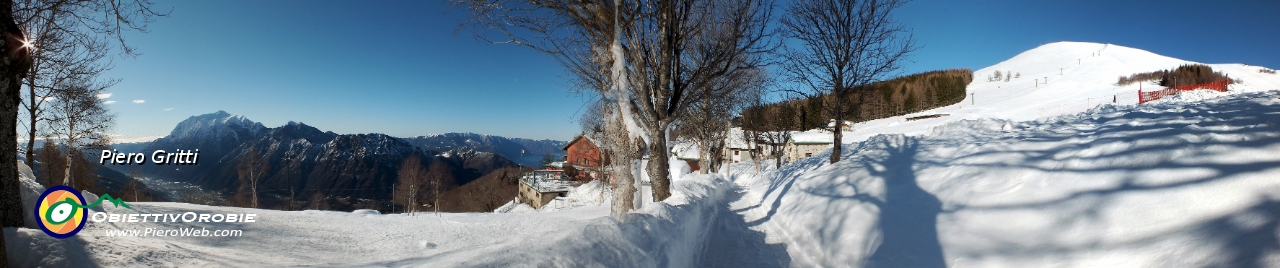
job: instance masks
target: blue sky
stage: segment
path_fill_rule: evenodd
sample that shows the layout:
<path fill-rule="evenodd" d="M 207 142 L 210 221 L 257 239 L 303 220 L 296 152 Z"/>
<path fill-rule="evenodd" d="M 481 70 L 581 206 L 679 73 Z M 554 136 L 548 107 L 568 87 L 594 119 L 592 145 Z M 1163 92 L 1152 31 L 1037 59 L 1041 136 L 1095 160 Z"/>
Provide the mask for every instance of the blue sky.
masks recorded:
<path fill-rule="evenodd" d="M 152 23 L 149 34 L 129 33 L 128 42 L 144 54 L 135 58 L 118 58 L 108 76 L 122 81 L 109 90 L 121 139 L 166 135 L 178 122 L 190 116 L 224 110 L 275 127 L 292 120 L 339 133 L 384 133 L 398 137 L 450 132 L 472 132 L 512 137 L 567 140 L 580 131 L 573 119 L 589 97 L 569 92 L 561 68 L 544 55 L 520 46 L 488 44 L 471 38 L 470 32 L 454 33 L 465 14 L 440 1 L 156 1 L 158 9 L 172 9 L 171 16 Z M 1280 17 L 1280 1 L 1065 1 L 913 1 L 898 12 L 897 19 L 914 30 L 915 37 L 923 46 L 905 67 L 903 74 L 949 68 L 984 68 L 1042 44 L 1058 41 L 1104 42 L 1143 49 L 1176 58 L 1209 63 L 1242 63 L 1280 68 Z M 1174 20 L 1177 13 L 1197 15 Z"/>

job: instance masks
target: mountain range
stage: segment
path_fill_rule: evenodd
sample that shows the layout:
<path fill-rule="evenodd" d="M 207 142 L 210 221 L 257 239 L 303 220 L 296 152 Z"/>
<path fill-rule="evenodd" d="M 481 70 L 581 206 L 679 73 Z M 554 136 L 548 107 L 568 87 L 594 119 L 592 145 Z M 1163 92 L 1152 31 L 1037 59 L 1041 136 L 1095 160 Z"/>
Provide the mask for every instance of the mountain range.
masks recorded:
<path fill-rule="evenodd" d="M 506 157 L 524 150 L 526 155 L 557 154 L 564 141 L 517 139 L 470 133 L 458 133 L 402 138 L 381 134 L 337 134 L 297 122 L 289 122 L 282 126 L 270 128 L 241 116 L 220 111 L 213 113 L 193 116 L 181 122 L 166 136 L 148 143 L 119 144 L 116 149 L 126 153 L 139 152 L 149 154 L 156 150 L 200 150 L 198 165 L 108 165 L 113 169 L 124 172 L 130 168 L 139 168 L 145 175 L 171 181 L 187 182 L 227 195 L 236 192 L 241 187 L 236 167 L 249 154 L 255 152 L 264 156 L 270 166 L 259 186 L 259 192 L 283 200 L 292 190 L 296 199 L 305 199 L 317 194 L 343 200 L 349 205 L 359 200 L 374 202 L 389 200 L 399 167 L 409 155 L 419 155 L 424 165 L 446 165 L 454 180 L 443 187 L 453 188 L 470 182 L 493 170 L 518 165 Z"/>

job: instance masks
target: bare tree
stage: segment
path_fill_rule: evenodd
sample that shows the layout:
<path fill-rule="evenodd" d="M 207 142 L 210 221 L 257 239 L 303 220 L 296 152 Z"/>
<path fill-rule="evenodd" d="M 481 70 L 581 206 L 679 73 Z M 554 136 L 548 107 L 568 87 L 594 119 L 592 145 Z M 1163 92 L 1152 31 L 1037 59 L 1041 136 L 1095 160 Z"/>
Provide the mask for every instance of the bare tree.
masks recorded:
<path fill-rule="evenodd" d="M 97 97 L 110 85 L 86 79 L 77 79 L 68 83 L 65 88 L 60 88 L 54 91 L 51 110 L 51 132 L 64 142 L 68 151 L 66 172 L 64 177 L 63 184 L 68 185 L 77 185 L 73 178 L 86 176 L 79 174 L 71 172 L 77 164 L 84 161 L 72 161 L 77 158 L 84 158 L 84 149 L 103 148 L 110 144 L 110 136 L 105 133 L 114 126 L 114 115 L 108 111 L 103 100 Z M 45 142 L 53 142 L 51 139 Z"/>
<path fill-rule="evenodd" d="M 695 144 L 698 151 L 698 163 L 699 173 L 704 174 L 719 167 L 719 163 L 723 157 L 721 152 L 729 135 L 728 129 L 732 115 L 728 104 L 721 101 L 714 101 L 710 97 L 690 107 L 689 113 L 681 120 L 674 123 L 674 127 L 685 142 Z"/>
<path fill-rule="evenodd" d="M 137 181 L 131 180 L 124 185 L 122 189 L 120 189 L 120 195 L 123 199 L 128 200 L 132 202 L 138 202 L 140 197 L 139 188 L 141 188 L 137 185 Z"/>
<path fill-rule="evenodd" d="M 431 205 L 436 215 L 439 217 L 440 199 L 444 192 L 450 189 L 446 189 L 455 182 L 452 174 L 452 170 L 450 166 L 444 163 L 437 162 L 431 165 L 428 169 L 429 170 L 425 177 L 426 181 L 426 186 L 431 197 L 434 201 Z"/>
<path fill-rule="evenodd" d="M 97 182 L 100 177 L 95 170 L 98 166 L 91 163 L 85 152 L 85 148 L 74 150 L 69 150 L 69 155 L 73 155 L 74 157 L 69 158 L 68 167 L 70 167 L 68 174 L 72 174 L 72 180 L 73 184 L 68 185 L 79 190 L 85 190 L 93 192 L 106 192 L 97 187 Z M 87 147 L 89 148 L 98 149 L 106 147 L 100 146 Z"/>
<path fill-rule="evenodd" d="M 331 208 L 328 198 L 318 190 L 314 191 L 309 200 L 308 203 L 313 209 L 318 210 L 326 210 Z"/>
<path fill-rule="evenodd" d="M 907 0 L 797 0 L 792 2 L 780 24 L 787 38 L 797 41 L 785 49 L 782 69 L 790 76 L 792 81 L 804 86 L 807 90 L 788 90 L 808 98 L 826 97 L 824 108 L 834 119 L 834 142 L 830 162 L 834 163 L 840 160 L 842 147 L 842 129 L 847 114 L 858 109 L 858 103 L 847 103 L 851 97 L 851 92 L 865 85 L 879 81 L 898 70 L 908 54 L 917 49 L 908 29 L 896 24 L 890 17 L 890 13 L 904 4 Z"/>
<path fill-rule="evenodd" d="M 761 139 L 769 144 L 766 148 L 770 149 L 768 154 L 774 158 L 775 162 L 775 168 L 780 168 L 784 160 L 785 144 L 790 137 L 789 131 L 792 125 L 796 123 L 798 119 L 789 111 L 785 105 L 776 109 L 772 109 L 766 110 L 765 114 L 762 118 L 766 131 L 762 132 Z"/>
<path fill-rule="evenodd" d="M 260 151 L 255 148 L 251 148 L 244 155 L 237 167 L 237 169 L 241 185 L 241 189 L 247 190 L 251 201 L 251 207 L 255 208 L 259 208 L 258 195 L 258 187 L 259 183 L 270 169 L 270 164 Z"/>
<path fill-rule="evenodd" d="M 137 168 L 130 168 L 129 175 L 129 181 L 122 190 L 124 193 L 121 195 L 128 197 L 132 197 L 126 199 L 131 199 L 135 202 L 140 201 L 145 193 L 142 190 L 143 187 L 138 185 L 142 174 L 141 170 Z M 147 198 L 148 201 L 151 198 Z"/>
<path fill-rule="evenodd" d="M 26 78 L 32 66 L 31 50 L 32 46 L 21 25 L 27 25 L 38 17 L 30 14 L 39 14 L 41 10 L 59 9 L 74 10 L 81 27 L 65 27 L 69 30 L 83 30 L 88 33 L 101 34 L 117 41 L 125 54 L 136 55 L 131 47 L 125 45 L 123 31 L 134 30 L 145 32 L 147 24 L 156 18 L 166 15 L 150 11 L 151 2 L 142 0 L 21 0 L 16 2 L 11 0 L 1 0 L 0 5 L 0 32 L 4 33 L 0 48 L 0 130 L 0 148 L 12 148 L 15 152 L 17 148 L 17 118 L 22 100 L 22 79 Z M 4 164 L 0 166 L 0 197 L 0 225 L 7 227 L 17 227 L 23 224 L 20 196 L 18 186 L 16 165 Z M 0 163 L 16 163 L 16 154 L 0 154 Z M 0 254 L 0 266 L 6 266 L 4 254 Z M 3 246 L 0 246 L 0 252 L 4 252 Z"/>
<path fill-rule="evenodd" d="M 456 0 L 472 12 L 471 21 L 485 30 L 494 30 L 500 34 L 499 40 L 492 41 L 525 45 L 550 54 L 573 73 L 588 80 L 602 80 L 605 87 L 589 88 L 614 104 L 628 135 L 627 140 L 641 139 L 645 141 L 649 157 L 648 173 L 653 182 L 654 201 L 660 201 L 670 196 L 668 162 L 667 132 L 672 123 L 679 119 L 688 107 L 704 98 L 724 96 L 710 85 L 716 78 L 742 71 L 758 68 L 764 63 L 751 55 L 765 52 L 767 48 L 765 25 L 772 5 L 764 0 L 685 1 L 677 0 L 637 1 L 571 1 L 559 2 L 492 0 Z M 608 76 L 602 75 L 601 66 L 608 66 Z"/>
<path fill-rule="evenodd" d="M 30 43 L 21 26 L 31 21 L 33 16 L 17 16 L 17 14 L 33 14 L 40 10 L 63 5 L 74 6 L 78 5 L 90 7 L 81 20 L 90 31 L 108 34 L 118 40 L 126 53 L 132 54 L 132 48 L 124 45 L 124 37 L 121 33 L 125 29 L 144 31 L 146 24 L 152 21 L 160 13 L 150 12 L 151 3 L 142 0 L 52 1 L 44 1 L 32 0 L 15 2 L 11 0 L 0 0 L 0 32 L 4 33 L 0 46 L 0 131 L 0 148 L 17 148 L 17 116 L 21 99 L 21 85 L 32 66 L 31 49 Z M 0 204 L 0 225 L 7 227 L 23 226 L 21 203 L 17 179 L 18 175 L 16 165 L 2 164 L 0 168 Z M 0 154 L 0 163 L 16 163 L 16 154 Z M 0 266 L 7 266 L 4 245 L 0 241 Z M 99 13 L 103 16 L 91 16 Z"/>
<path fill-rule="evenodd" d="M 397 184 L 393 193 L 393 203 L 403 205 L 406 212 L 413 216 L 420 206 L 420 201 L 427 186 L 427 168 L 423 166 L 421 158 L 416 153 L 404 159 L 398 171 L 398 175 Z"/>
<path fill-rule="evenodd" d="M 553 162 L 555 162 L 555 157 L 549 152 L 545 152 L 540 161 L 541 166 L 546 166 Z"/>
<path fill-rule="evenodd" d="M 48 142 L 52 138 L 46 138 L 46 140 L 36 154 L 33 162 L 39 162 L 40 172 L 38 177 L 43 185 L 47 188 L 58 185 L 56 178 L 61 178 L 65 177 L 66 167 L 66 158 L 61 149 L 55 142 Z"/>
<path fill-rule="evenodd" d="M 783 145 L 790 136 L 788 131 L 796 124 L 798 120 L 788 105 L 778 105 L 768 106 L 758 100 L 742 113 L 742 127 L 754 143 L 760 145 L 761 149 L 768 149 L 767 153 L 763 151 L 761 153 L 775 158 L 775 167 L 780 168 L 783 163 L 783 154 L 785 150 Z"/>
<path fill-rule="evenodd" d="M 103 61 L 110 51 L 107 41 L 77 27 L 84 22 L 75 16 L 75 12 L 87 12 L 77 6 L 64 4 L 35 9 L 19 15 L 19 20 L 26 22 L 20 25 L 31 36 L 26 44 L 32 48 L 33 65 L 24 81 L 26 95 L 21 103 L 26 120 L 23 125 L 26 129 L 27 139 L 27 156 L 30 160 L 34 146 L 34 140 L 41 128 L 40 122 L 47 120 L 45 103 L 55 97 L 56 91 L 77 80 L 93 80 L 111 68 L 111 63 Z M 44 3 L 28 1 L 21 4 L 32 5 L 40 5 Z"/>
<path fill-rule="evenodd" d="M 637 178 L 638 159 L 642 156 L 645 148 L 643 139 L 631 135 L 623 120 L 621 115 L 617 113 L 615 109 L 608 109 L 606 115 L 606 131 L 607 135 L 602 136 L 603 143 L 607 144 L 607 149 L 603 153 L 607 153 L 611 160 L 609 164 L 610 171 L 608 175 L 614 189 L 611 212 L 615 214 L 625 213 L 638 208 L 642 205 L 642 198 L 639 194 L 640 182 Z"/>
<path fill-rule="evenodd" d="M 634 159 L 639 158 L 643 149 L 636 143 L 637 139 L 632 139 L 618 114 L 615 103 L 601 100 L 591 102 L 579 119 L 584 134 L 597 142 L 602 154 L 610 159 L 606 166 L 602 166 L 604 177 L 614 190 L 611 207 L 611 213 L 620 214 L 628 212 L 639 207 L 638 185 L 633 172 Z M 571 170 L 572 166 L 566 166 L 566 174 L 576 176 L 577 170 Z M 602 83 L 606 80 L 596 80 Z"/>
<path fill-rule="evenodd" d="M 739 114 L 749 105 L 761 99 L 767 80 L 763 69 L 755 69 L 720 77 L 710 86 L 723 88 L 717 90 L 727 94 L 714 98 L 705 98 L 701 101 L 692 105 L 689 112 L 681 120 L 676 123 L 676 128 L 681 130 L 689 140 L 696 143 L 699 149 L 699 163 L 700 173 L 704 174 L 711 170 L 718 170 L 723 162 L 723 152 L 726 140 L 730 139 L 729 126 L 734 115 Z"/>

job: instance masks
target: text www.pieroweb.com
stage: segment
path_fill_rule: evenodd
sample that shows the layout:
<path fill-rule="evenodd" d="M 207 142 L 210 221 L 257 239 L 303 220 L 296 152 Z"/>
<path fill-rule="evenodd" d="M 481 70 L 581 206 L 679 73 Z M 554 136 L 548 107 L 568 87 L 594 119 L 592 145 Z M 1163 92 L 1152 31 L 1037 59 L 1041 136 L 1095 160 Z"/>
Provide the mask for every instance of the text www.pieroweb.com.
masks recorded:
<path fill-rule="evenodd" d="M 113 237 L 238 237 L 243 235 L 243 230 L 225 230 L 219 229 L 211 230 L 203 228 L 188 228 L 166 229 L 145 228 L 141 230 L 137 229 L 105 230 L 105 235 Z"/>

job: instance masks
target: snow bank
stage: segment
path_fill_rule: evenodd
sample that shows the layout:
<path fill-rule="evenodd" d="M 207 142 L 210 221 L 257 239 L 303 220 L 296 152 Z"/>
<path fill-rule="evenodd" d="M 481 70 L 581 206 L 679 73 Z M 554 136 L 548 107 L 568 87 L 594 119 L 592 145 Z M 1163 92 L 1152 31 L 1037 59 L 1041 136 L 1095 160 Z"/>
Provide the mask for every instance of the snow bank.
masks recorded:
<path fill-rule="evenodd" d="M 672 157 L 669 162 L 669 173 L 672 181 L 680 180 L 683 176 L 691 173 L 693 168 L 689 166 L 688 162 Z"/>
<path fill-rule="evenodd" d="M 19 173 L 19 177 L 24 223 L 26 228 L 38 228 L 36 220 L 34 210 L 38 198 L 47 189 L 39 184 L 31 168 L 21 161 L 17 163 Z"/>
<path fill-rule="evenodd" d="M 585 266 L 622 267 L 691 267 L 696 265 L 713 216 L 726 200 L 726 194 L 732 187 L 728 181 L 716 175 L 692 175 L 673 183 L 673 196 L 663 202 L 650 204 L 637 212 L 596 219 L 582 227 L 557 231 L 540 237 L 520 240 L 463 251 L 447 253 L 439 257 L 392 263 L 388 265 L 434 266 L 536 267 L 581 267 Z"/>
<path fill-rule="evenodd" d="M 593 180 L 584 184 L 574 188 L 571 191 L 567 193 L 565 199 L 574 203 L 580 203 L 584 205 L 603 205 L 612 197 L 612 190 L 607 188 L 600 180 Z"/>

